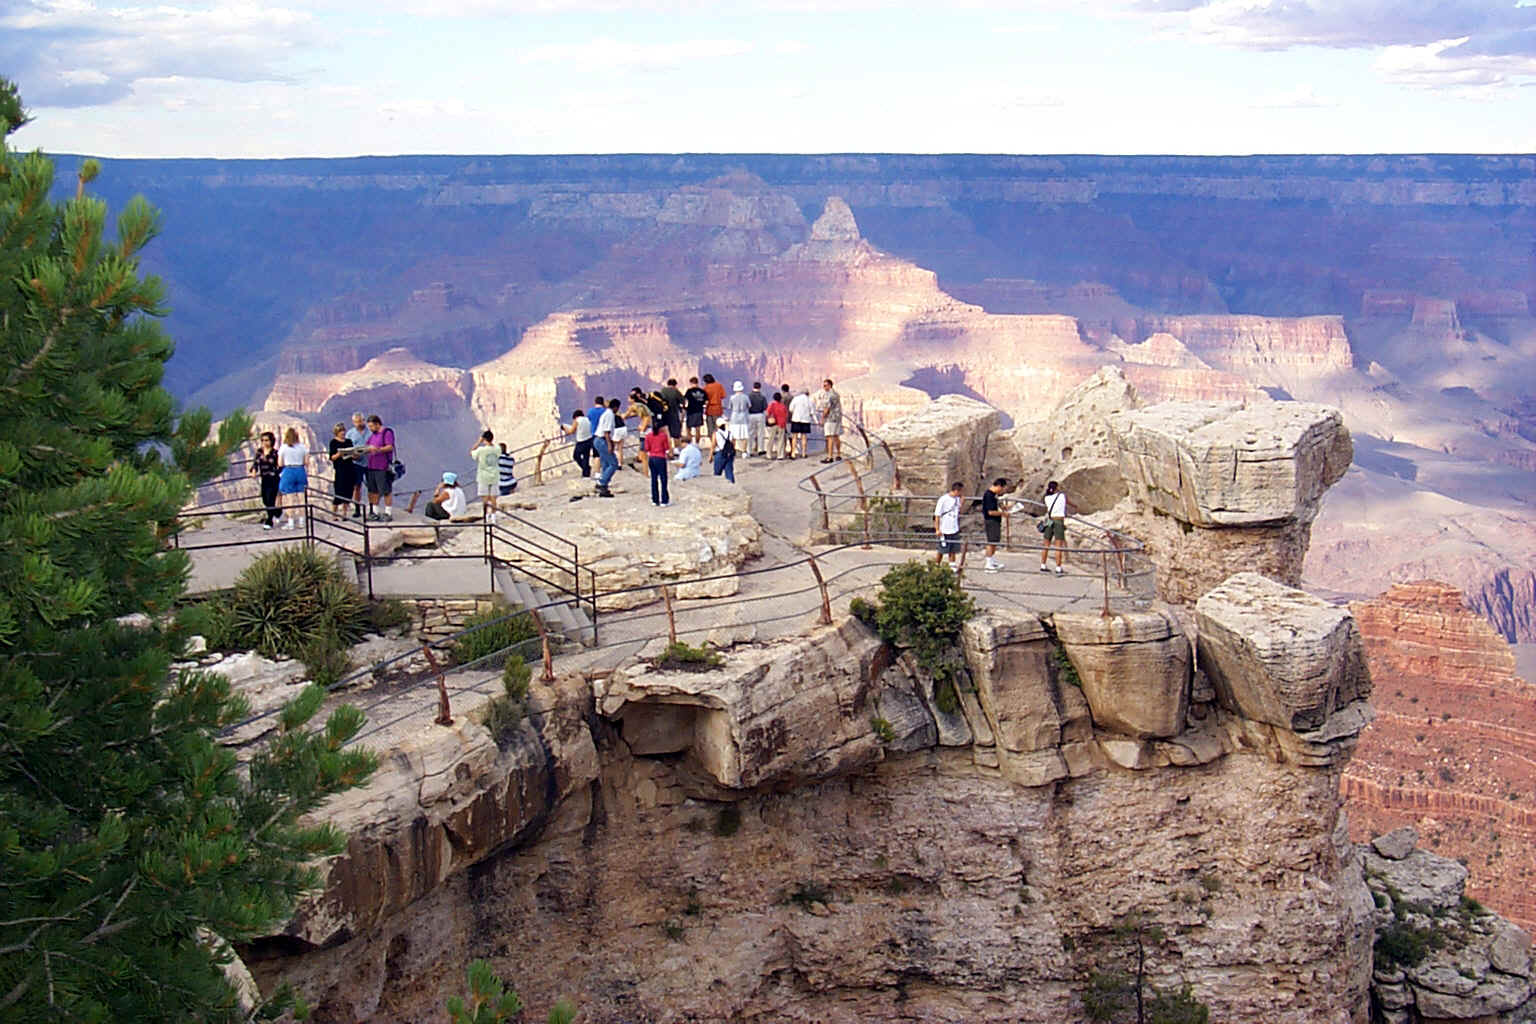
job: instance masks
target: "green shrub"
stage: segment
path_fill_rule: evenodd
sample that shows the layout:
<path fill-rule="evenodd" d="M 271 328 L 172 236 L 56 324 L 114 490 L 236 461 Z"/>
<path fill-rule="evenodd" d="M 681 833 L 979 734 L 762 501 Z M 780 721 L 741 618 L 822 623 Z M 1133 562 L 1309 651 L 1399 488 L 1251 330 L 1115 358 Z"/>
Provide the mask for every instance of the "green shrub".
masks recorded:
<path fill-rule="evenodd" d="M 1094 971 L 1089 976 L 1087 985 L 1081 994 L 1085 1014 L 1090 1021 L 1111 1023 L 1132 1008 L 1135 1002 L 1135 978 L 1128 973 L 1117 971 Z"/>
<path fill-rule="evenodd" d="M 662 670 L 706 671 L 722 664 L 724 660 L 720 654 L 703 646 L 695 647 L 681 641 L 674 641 L 668 645 L 654 661 L 654 666 Z"/>
<path fill-rule="evenodd" d="M 342 576 L 336 562 L 328 555 L 302 547 L 289 547 L 260 556 L 238 575 L 228 607 L 230 643 L 254 649 L 266 657 L 299 656 L 320 637 L 334 637 L 337 644 L 348 645 L 360 639 L 368 624 L 366 601 Z"/>
<path fill-rule="evenodd" d="M 502 679 L 505 693 L 509 698 L 519 701 L 525 700 L 528 694 L 531 681 L 532 671 L 528 662 L 520 659 L 509 659 L 504 665 Z"/>
<path fill-rule="evenodd" d="M 887 745 L 895 741 L 896 735 L 892 723 L 883 717 L 875 716 L 871 721 L 871 726 L 876 737 L 882 745 Z"/>
<path fill-rule="evenodd" d="M 874 628 L 879 610 L 877 606 L 861 597 L 854 597 L 849 603 L 849 611 L 852 616 L 866 625 Z"/>
<path fill-rule="evenodd" d="M 1433 936 L 1428 930 L 1415 927 L 1404 922 L 1395 921 L 1378 934 L 1374 947 L 1378 964 L 1389 966 L 1396 965 L 1412 967 L 1421 963 L 1433 947 Z"/>
<path fill-rule="evenodd" d="M 660 928 L 664 936 L 670 941 L 681 941 L 685 934 L 685 928 L 680 922 L 672 918 L 670 918 L 660 923 Z"/>
<path fill-rule="evenodd" d="M 830 888 L 821 883 L 810 881 L 803 881 L 789 894 L 786 901 L 795 904 L 808 911 L 813 903 L 829 904 L 833 898 L 833 894 Z"/>
<path fill-rule="evenodd" d="M 551 1008 L 547 1016 L 547 1024 L 572 1024 L 577 1014 L 577 1009 L 569 1000 L 561 999 Z"/>
<path fill-rule="evenodd" d="M 298 651 L 298 656 L 305 665 L 311 681 L 325 688 L 331 688 L 345 677 L 353 667 L 348 647 L 332 634 L 322 634 Z"/>
<path fill-rule="evenodd" d="M 538 645 L 531 642 L 539 636 L 538 628 L 529 612 L 509 610 L 505 605 L 498 604 L 492 608 L 474 613 L 465 620 L 463 634 L 452 640 L 451 653 L 456 664 L 465 665 L 486 659 L 486 663 L 492 665 L 501 664 L 509 648 L 522 644 L 515 653 L 518 660 L 527 660 L 533 656 Z"/>
<path fill-rule="evenodd" d="M 1056 669 L 1057 678 L 1067 684 L 1081 689 L 1081 680 L 1072 662 L 1062 647 L 1057 646 L 1052 648 L 1051 657 Z"/>
<path fill-rule="evenodd" d="M 488 961 L 476 960 L 467 967 L 468 998 L 453 996 L 448 999 L 446 1006 L 451 1024 L 499 1024 L 518 1018 L 522 1009 L 522 1003 L 517 993 L 498 979 Z"/>
<path fill-rule="evenodd" d="M 935 706 L 938 711 L 946 715 L 952 715 L 958 713 L 960 705 L 957 692 L 952 681 L 946 678 L 938 681 L 935 686 L 934 698 Z"/>
<path fill-rule="evenodd" d="M 504 744 L 521 724 L 526 714 L 526 701 L 531 680 L 531 669 L 527 662 L 514 658 L 506 660 L 502 675 L 503 694 L 494 698 L 485 706 L 485 726 L 499 745 Z"/>
<path fill-rule="evenodd" d="M 1154 990 L 1153 998 L 1147 1005 L 1147 1021 L 1151 1024 L 1209 1024 L 1210 1016 L 1209 1008 L 1194 998 L 1191 987 L 1186 983 L 1177 992 L 1165 992 Z"/>
<path fill-rule="evenodd" d="M 413 610 L 405 602 L 395 598 L 384 598 L 371 601 L 368 606 L 369 631 L 381 634 L 394 630 L 400 630 L 411 625 L 415 617 Z"/>
<path fill-rule="evenodd" d="M 974 603 L 961 587 L 956 575 L 940 563 L 914 560 L 893 568 L 882 577 L 875 623 L 876 629 L 887 643 L 911 650 L 918 663 L 937 678 L 948 675 L 947 657 L 957 644 L 963 624 L 977 612 Z"/>
<path fill-rule="evenodd" d="M 177 628 L 186 636 L 200 635 L 204 638 L 210 651 L 224 652 L 235 649 L 232 618 L 228 600 L 216 597 L 185 606 L 176 615 Z"/>

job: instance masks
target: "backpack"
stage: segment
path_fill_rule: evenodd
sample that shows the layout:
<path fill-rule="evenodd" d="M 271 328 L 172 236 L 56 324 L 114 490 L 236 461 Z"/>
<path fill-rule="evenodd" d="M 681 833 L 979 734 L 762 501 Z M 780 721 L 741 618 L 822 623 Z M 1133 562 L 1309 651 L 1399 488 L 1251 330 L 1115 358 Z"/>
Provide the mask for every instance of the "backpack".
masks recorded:
<path fill-rule="evenodd" d="M 720 450 L 722 455 L 728 458 L 734 457 L 736 451 L 733 437 L 728 436 L 725 443 Z"/>

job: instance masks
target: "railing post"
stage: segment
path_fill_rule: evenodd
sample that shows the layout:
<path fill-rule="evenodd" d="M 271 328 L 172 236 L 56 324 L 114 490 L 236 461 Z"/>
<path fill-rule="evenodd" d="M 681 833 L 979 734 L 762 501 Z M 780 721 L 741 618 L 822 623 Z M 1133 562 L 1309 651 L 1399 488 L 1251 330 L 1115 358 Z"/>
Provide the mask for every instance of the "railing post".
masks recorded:
<path fill-rule="evenodd" d="M 552 682 L 556 679 L 553 670 L 551 645 L 548 630 L 542 619 L 541 615 L 535 610 L 530 609 L 529 613 L 532 618 L 540 636 L 543 667 L 541 680 L 545 682 Z"/>
<path fill-rule="evenodd" d="M 854 460 L 849 460 L 845 464 L 852 475 L 858 491 L 861 511 L 863 520 L 863 549 L 868 550 L 872 547 L 870 542 L 868 497 Z"/>
<path fill-rule="evenodd" d="M 444 671 L 439 665 L 432 651 L 430 644 L 423 643 L 422 650 L 430 668 L 436 675 L 439 695 L 439 710 L 434 724 L 446 726 L 454 724 L 447 691 Z"/>
<path fill-rule="evenodd" d="M 1111 617 L 1109 591 L 1108 553 L 1101 551 L 1101 558 L 1103 578 L 1103 604 L 1101 612 L 1102 617 Z"/>
<path fill-rule="evenodd" d="M 550 439 L 545 439 L 541 445 L 535 459 L 534 486 L 542 486 L 542 463 L 550 443 Z"/>
<path fill-rule="evenodd" d="M 815 555 L 808 553 L 809 564 L 820 591 L 821 603 L 819 622 L 823 625 L 831 625 L 832 618 L 828 588 L 821 572 Z"/>
<path fill-rule="evenodd" d="M 363 532 L 363 557 L 367 583 L 368 596 L 371 601 L 375 597 L 372 572 L 373 564 L 370 542 L 370 527 L 366 514 L 360 518 Z"/>
<path fill-rule="evenodd" d="M 669 644 L 673 645 L 677 644 L 677 635 L 672 590 L 671 586 L 664 584 L 661 587 L 668 627 L 668 636 Z"/>
<path fill-rule="evenodd" d="M 819 499 L 821 511 L 821 526 L 822 530 L 830 532 L 829 518 L 827 502 L 826 496 L 821 487 L 816 477 L 816 473 L 812 473 L 808 478 L 812 484 L 816 492 Z"/>

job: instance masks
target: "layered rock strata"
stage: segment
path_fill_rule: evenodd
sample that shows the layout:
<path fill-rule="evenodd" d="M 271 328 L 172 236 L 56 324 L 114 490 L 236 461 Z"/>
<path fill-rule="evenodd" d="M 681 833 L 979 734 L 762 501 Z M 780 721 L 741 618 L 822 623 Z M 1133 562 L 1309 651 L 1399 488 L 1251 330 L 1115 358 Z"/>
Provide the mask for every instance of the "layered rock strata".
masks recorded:
<path fill-rule="evenodd" d="M 1078 1021 L 1085 980 L 1123 955 L 1114 925 L 1133 910 L 1163 929 L 1148 951 L 1148 976 L 1165 988 L 1187 983 L 1218 1019 L 1345 1023 L 1363 1019 L 1372 917 L 1357 853 L 1341 840 L 1337 784 L 1353 735 L 1308 735 L 1242 716 L 1233 701 L 1204 699 L 1184 723 L 1188 644 L 1168 617 L 1102 623 L 1012 611 L 979 617 L 966 626 L 953 704 L 944 704 L 926 672 L 853 619 L 789 640 L 731 648 L 720 665 L 695 674 L 636 662 L 592 683 L 575 676 L 533 694 L 527 719 L 497 741 L 471 724 L 396 738 L 399 756 L 364 790 L 341 797 L 327 812 L 355 830 L 348 853 L 331 865 L 328 891 L 279 938 L 245 950 L 262 982 L 291 979 L 318 1002 L 317 1019 L 432 1020 L 470 957 L 487 956 L 535 1008 L 572 994 L 589 1021 Z M 1134 723 L 1144 692 L 1130 678 L 1148 672 L 1167 714 L 1149 730 Z M 1065 662 L 1096 678 L 1093 692 L 1074 686 Z M 1283 674 L 1266 670 L 1251 686 L 1275 686 Z"/>
<path fill-rule="evenodd" d="M 1400 583 L 1379 597 L 1352 605 L 1376 687 L 1377 720 L 1365 734 L 1343 781 L 1353 834 L 1359 839 L 1402 826 L 1415 826 L 1428 849 L 1466 862 L 1468 893 L 1528 929 L 1536 926 L 1536 902 L 1530 887 L 1536 872 L 1536 813 L 1531 797 L 1536 770 L 1536 688 L 1517 676 L 1511 647 L 1462 601 L 1461 592 L 1439 582 Z"/>

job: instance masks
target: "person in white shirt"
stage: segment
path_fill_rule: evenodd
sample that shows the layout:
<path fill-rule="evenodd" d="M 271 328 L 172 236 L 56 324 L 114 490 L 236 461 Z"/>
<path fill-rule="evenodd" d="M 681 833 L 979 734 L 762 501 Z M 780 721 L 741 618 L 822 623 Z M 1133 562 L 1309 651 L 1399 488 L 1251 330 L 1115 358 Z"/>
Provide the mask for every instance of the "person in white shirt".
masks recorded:
<path fill-rule="evenodd" d="M 612 399 L 600 417 L 594 430 L 594 447 L 599 457 L 601 469 L 597 483 L 597 494 L 602 497 L 613 497 L 609 485 L 612 478 L 619 468 L 619 461 L 614 452 L 614 433 L 619 423 L 619 399 Z"/>
<path fill-rule="evenodd" d="M 278 488 L 285 506 L 285 512 L 281 527 L 286 530 L 302 524 L 305 494 L 307 487 L 307 471 L 306 467 L 309 451 L 308 447 L 300 442 L 296 428 L 290 427 L 285 430 L 283 437 L 284 443 L 278 450 L 278 461 L 280 472 Z"/>
<path fill-rule="evenodd" d="M 1065 521 L 1067 514 L 1067 497 L 1055 480 L 1049 482 L 1042 500 L 1045 506 L 1045 527 L 1042 532 L 1044 541 L 1039 568 L 1041 572 L 1049 571 L 1047 564 L 1048 557 L 1054 542 L 1057 548 L 1055 574 L 1064 576 L 1065 538 L 1066 534 Z"/>
<path fill-rule="evenodd" d="M 959 481 L 952 484 L 948 493 L 940 496 L 935 506 L 934 517 L 935 533 L 939 537 L 936 561 L 943 562 L 944 556 L 948 554 L 950 569 L 958 571 L 955 560 L 961 545 L 960 526 L 963 486 Z"/>
<path fill-rule="evenodd" d="M 458 486 L 456 473 L 446 471 L 434 493 L 432 500 L 428 502 L 424 510 L 426 516 L 435 520 L 449 520 L 464 515 L 467 509 L 467 496 L 463 488 Z"/>
<path fill-rule="evenodd" d="M 801 391 L 789 400 L 790 458 L 805 458 L 807 443 L 811 430 L 814 408 L 812 400 L 807 392 Z"/>

